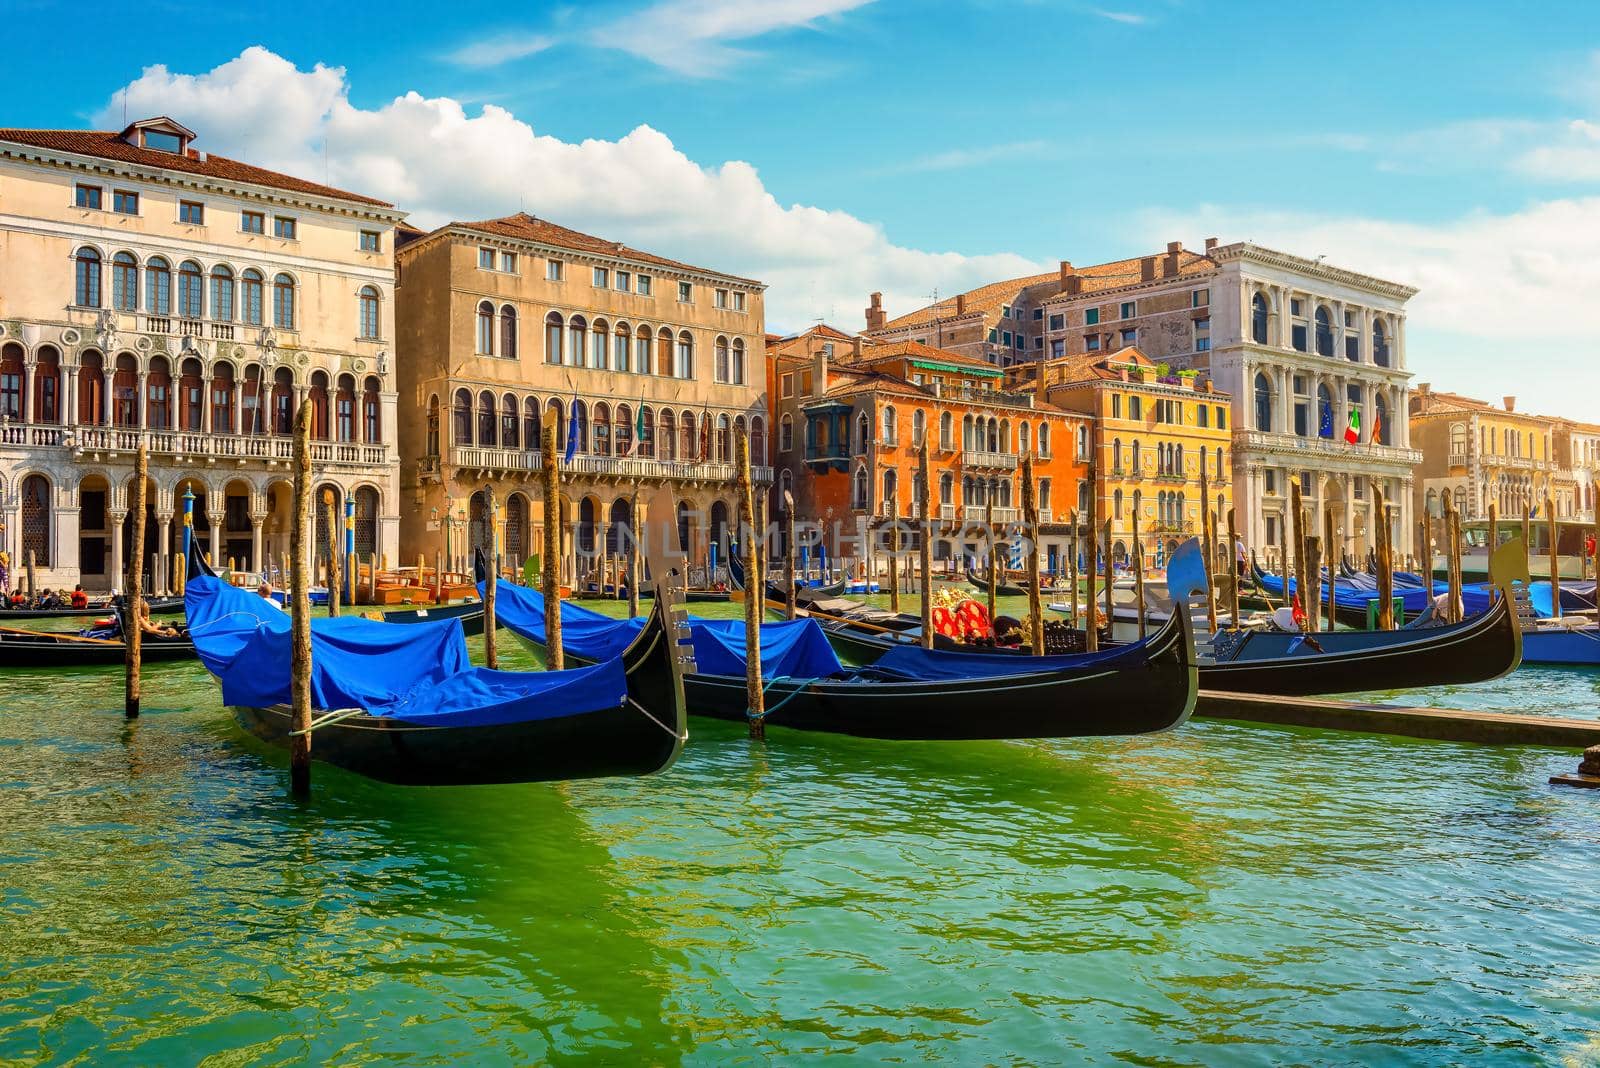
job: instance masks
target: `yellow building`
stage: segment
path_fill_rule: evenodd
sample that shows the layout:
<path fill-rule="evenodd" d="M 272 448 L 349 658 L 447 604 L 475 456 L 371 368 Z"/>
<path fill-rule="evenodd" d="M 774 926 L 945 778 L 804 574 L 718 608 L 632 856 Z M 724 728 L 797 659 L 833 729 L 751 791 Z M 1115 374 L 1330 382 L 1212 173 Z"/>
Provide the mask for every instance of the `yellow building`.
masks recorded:
<path fill-rule="evenodd" d="M 231 557 L 244 569 L 257 569 L 289 550 L 291 423 L 300 404 L 313 405 L 313 477 L 342 504 L 354 501 L 358 550 L 394 554 L 398 546 L 393 339 L 393 233 L 403 214 L 387 203 L 207 153 L 190 130 L 169 118 L 151 118 L 117 131 L 0 129 L 0 543 L 20 563 L 33 554 L 43 586 L 121 587 L 132 523 L 126 523 L 135 452 L 142 443 L 151 457 L 144 552 L 153 588 L 167 586 L 171 558 L 181 545 L 184 498 L 193 492 L 195 536 L 219 560 Z"/>
<path fill-rule="evenodd" d="M 1214 390 L 1192 373 L 1165 375 L 1137 349 L 1129 348 L 1107 355 L 1070 356 L 1020 370 L 1015 380 L 1040 392 L 1053 405 L 1091 415 L 1096 474 L 1094 489 L 1099 522 L 1111 521 L 1111 552 L 1114 560 L 1127 561 L 1133 550 L 1133 518 L 1136 513 L 1146 566 L 1153 566 L 1159 553 L 1165 559 L 1182 540 L 1202 532 L 1201 470 L 1208 477 L 1209 504 L 1218 517 L 1219 540 L 1226 540 L 1226 514 L 1232 503 L 1229 413 L 1230 396 Z M 1081 523 L 1089 503 L 1086 485 L 1077 504 Z"/>
<path fill-rule="evenodd" d="M 1556 438 L 1560 420 L 1516 410 L 1516 397 L 1503 397 L 1503 406 L 1452 393 L 1435 391 L 1423 382 L 1412 395 L 1410 407 L 1411 440 L 1424 456 L 1416 471 L 1416 513 L 1436 518 L 1442 515 L 1444 493 L 1450 493 L 1464 521 L 1487 520 L 1488 506 L 1496 503 L 1499 516 L 1515 520 L 1530 509 L 1543 517 L 1546 496 L 1553 500 L 1558 518 L 1577 518 L 1582 511 L 1574 474 L 1558 462 Z"/>

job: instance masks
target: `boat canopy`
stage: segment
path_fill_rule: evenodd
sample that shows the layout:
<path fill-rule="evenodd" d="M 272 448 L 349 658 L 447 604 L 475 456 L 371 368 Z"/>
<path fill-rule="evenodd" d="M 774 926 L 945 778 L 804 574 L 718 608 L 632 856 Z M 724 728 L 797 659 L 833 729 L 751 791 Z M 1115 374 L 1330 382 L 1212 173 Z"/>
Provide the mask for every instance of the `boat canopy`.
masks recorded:
<path fill-rule="evenodd" d="M 472 667 L 459 619 L 403 625 L 351 617 L 312 620 L 312 705 L 319 710 L 363 709 L 370 715 L 436 726 L 482 726 L 564 716 L 618 707 L 627 697 L 627 683 L 621 659 L 609 656 L 593 667 L 557 672 L 508 672 Z M 256 595 L 207 576 L 195 576 L 186 586 L 185 601 L 190 636 L 203 663 L 221 682 L 225 704 L 259 708 L 291 703 L 291 615 Z"/>
<path fill-rule="evenodd" d="M 846 671 L 814 619 L 761 623 L 762 671 L 764 678 L 815 678 L 832 676 Z M 563 648 L 588 661 L 616 655 L 630 643 L 645 623 L 643 619 L 616 619 L 564 600 L 560 609 Z M 689 622 L 698 674 L 742 676 L 746 670 L 745 623 L 741 620 L 713 620 L 690 617 Z M 542 593 L 530 587 L 501 583 L 496 586 L 496 621 L 533 641 L 545 644 L 545 602 Z"/>

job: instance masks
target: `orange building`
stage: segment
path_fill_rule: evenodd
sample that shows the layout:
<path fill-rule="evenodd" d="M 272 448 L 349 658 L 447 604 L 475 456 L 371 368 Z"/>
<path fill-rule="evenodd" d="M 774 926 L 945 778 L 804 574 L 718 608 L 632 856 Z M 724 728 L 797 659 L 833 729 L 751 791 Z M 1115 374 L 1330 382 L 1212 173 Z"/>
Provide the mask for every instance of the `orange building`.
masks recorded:
<path fill-rule="evenodd" d="M 772 459 L 778 508 L 785 490 L 793 491 L 798 516 L 820 522 L 831 555 L 859 561 L 863 539 L 895 517 L 915 518 L 919 447 L 928 440 L 931 489 L 929 506 L 939 534 L 932 548 L 937 561 L 985 551 L 981 529 L 987 505 L 993 504 L 996 525 L 1021 521 L 1021 456 L 1033 453 L 1041 524 L 1041 566 L 1051 570 L 1063 558 L 1070 535 L 1064 519 L 1075 504 L 1085 472 L 1091 419 L 1037 399 L 1033 393 L 1003 390 L 1003 371 L 984 360 L 910 341 L 876 342 L 820 325 L 796 336 L 768 339 L 768 395 L 774 434 Z"/>

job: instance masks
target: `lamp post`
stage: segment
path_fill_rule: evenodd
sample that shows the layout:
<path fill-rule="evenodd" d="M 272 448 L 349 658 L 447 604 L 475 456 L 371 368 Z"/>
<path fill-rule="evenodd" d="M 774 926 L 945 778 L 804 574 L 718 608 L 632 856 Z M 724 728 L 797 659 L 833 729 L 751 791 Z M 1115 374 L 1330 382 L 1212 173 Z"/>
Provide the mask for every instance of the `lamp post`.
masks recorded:
<path fill-rule="evenodd" d="M 183 505 L 182 536 L 182 555 L 185 571 L 187 572 L 192 551 L 193 519 L 193 509 L 195 497 L 192 491 L 192 486 L 186 486 L 182 499 Z"/>
<path fill-rule="evenodd" d="M 346 493 L 345 500 L 344 535 L 343 541 L 345 600 L 347 604 L 354 604 L 356 585 L 354 576 L 355 554 L 354 527 L 355 504 L 353 494 Z"/>

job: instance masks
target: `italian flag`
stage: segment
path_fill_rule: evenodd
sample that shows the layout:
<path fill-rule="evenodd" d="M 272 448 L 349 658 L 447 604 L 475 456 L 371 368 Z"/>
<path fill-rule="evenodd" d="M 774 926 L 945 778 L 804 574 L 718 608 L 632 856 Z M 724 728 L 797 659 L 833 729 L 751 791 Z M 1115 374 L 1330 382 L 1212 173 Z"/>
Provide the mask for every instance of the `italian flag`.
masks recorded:
<path fill-rule="evenodd" d="M 1358 443 L 1360 438 L 1360 414 L 1358 409 L 1352 407 L 1349 412 L 1349 422 L 1343 438 L 1347 444 L 1354 445 Z"/>

